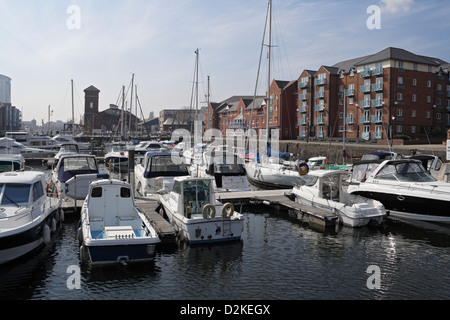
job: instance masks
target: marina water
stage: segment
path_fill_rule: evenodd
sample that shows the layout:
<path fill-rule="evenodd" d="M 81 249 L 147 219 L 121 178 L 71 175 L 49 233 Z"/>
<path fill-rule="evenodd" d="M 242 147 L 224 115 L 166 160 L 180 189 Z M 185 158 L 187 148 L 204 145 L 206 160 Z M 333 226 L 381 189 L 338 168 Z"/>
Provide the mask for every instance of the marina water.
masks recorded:
<path fill-rule="evenodd" d="M 343 227 L 325 231 L 315 229 L 290 216 L 288 211 L 277 211 L 265 205 L 242 207 L 245 218 L 242 241 L 233 243 L 207 246 L 192 246 L 184 244 L 158 248 L 155 260 L 151 263 L 123 266 L 91 267 L 80 264 L 77 234 L 78 217 L 67 213 L 61 229 L 50 244 L 31 256 L 0 267 L 0 299 L 29 300 L 91 300 L 96 299 L 119 300 L 230 300 L 253 299 L 257 300 L 362 299 L 448 299 L 450 295 L 450 276 L 447 269 L 450 264 L 450 226 L 389 219 L 384 227 L 354 229 Z M 78 283 L 70 280 L 78 274 L 70 270 L 79 270 Z"/>

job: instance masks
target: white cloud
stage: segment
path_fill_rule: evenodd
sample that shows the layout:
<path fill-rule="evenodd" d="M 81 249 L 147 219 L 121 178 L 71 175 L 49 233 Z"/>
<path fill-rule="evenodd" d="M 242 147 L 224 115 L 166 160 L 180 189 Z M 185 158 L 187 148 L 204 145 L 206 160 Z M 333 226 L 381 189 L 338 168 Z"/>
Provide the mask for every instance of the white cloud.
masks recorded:
<path fill-rule="evenodd" d="M 414 0 L 381 0 L 381 8 L 382 12 L 387 13 L 391 13 L 393 14 L 401 12 L 405 12 L 409 11 L 411 7 L 414 3 Z"/>

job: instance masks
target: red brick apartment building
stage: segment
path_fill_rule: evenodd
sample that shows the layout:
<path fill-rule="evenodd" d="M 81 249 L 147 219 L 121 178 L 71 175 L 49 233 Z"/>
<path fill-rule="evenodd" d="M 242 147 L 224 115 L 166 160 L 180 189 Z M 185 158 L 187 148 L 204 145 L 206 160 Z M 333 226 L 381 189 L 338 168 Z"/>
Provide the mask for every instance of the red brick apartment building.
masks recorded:
<path fill-rule="evenodd" d="M 270 87 L 269 109 L 266 96 L 233 96 L 219 103 L 210 103 L 207 109 L 205 129 L 217 128 L 225 135 L 227 129 L 265 129 L 269 118 L 269 129 L 279 129 L 280 139 L 326 139 L 343 137 L 345 129 L 346 137 L 355 140 L 365 141 L 390 140 L 396 137 L 422 137 L 432 134 L 444 134 L 450 126 L 450 64 L 440 59 L 418 55 L 399 48 L 389 47 L 377 53 L 340 62 L 332 66 L 322 66 L 317 70 L 303 70 L 298 79 L 290 81 L 273 80 Z M 267 109 L 270 115 L 267 119 Z"/>
<path fill-rule="evenodd" d="M 298 80 L 298 134 L 300 139 L 342 137 L 345 129 L 346 137 L 364 140 L 387 140 L 397 137 L 407 136 L 414 137 L 426 135 L 430 133 L 443 134 L 450 126 L 450 90 L 449 63 L 437 58 L 421 56 L 402 49 L 389 47 L 375 54 L 340 62 L 332 66 L 322 66 L 316 71 L 304 70 Z"/>

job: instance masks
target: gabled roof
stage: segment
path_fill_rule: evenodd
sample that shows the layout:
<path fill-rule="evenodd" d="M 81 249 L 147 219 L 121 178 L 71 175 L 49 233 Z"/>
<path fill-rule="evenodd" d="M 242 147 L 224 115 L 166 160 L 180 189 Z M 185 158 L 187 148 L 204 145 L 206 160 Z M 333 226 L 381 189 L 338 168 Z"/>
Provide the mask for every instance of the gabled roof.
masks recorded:
<path fill-rule="evenodd" d="M 85 91 L 83 92 L 90 91 L 100 92 L 101 91 L 92 85 L 87 88 L 83 90 Z"/>
<path fill-rule="evenodd" d="M 365 59 L 360 60 L 355 66 L 363 65 L 382 61 L 391 59 L 411 62 L 437 66 L 443 63 L 444 61 L 435 58 L 418 55 L 403 49 L 393 47 L 389 47 L 375 54 L 369 56 Z"/>

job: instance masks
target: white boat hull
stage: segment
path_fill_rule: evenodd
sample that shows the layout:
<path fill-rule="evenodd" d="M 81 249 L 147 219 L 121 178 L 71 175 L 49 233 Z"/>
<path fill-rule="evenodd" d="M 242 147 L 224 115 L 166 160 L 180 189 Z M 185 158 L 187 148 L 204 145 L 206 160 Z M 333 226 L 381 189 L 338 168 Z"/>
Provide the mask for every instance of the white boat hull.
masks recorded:
<path fill-rule="evenodd" d="M 278 165 L 262 164 L 255 162 L 246 162 L 245 167 L 246 171 L 248 180 L 253 184 L 260 187 L 285 189 L 289 189 L 295 186 L 304 184 L 304 178 L 298 172 L 293 170 L 285 169 Z"/>

